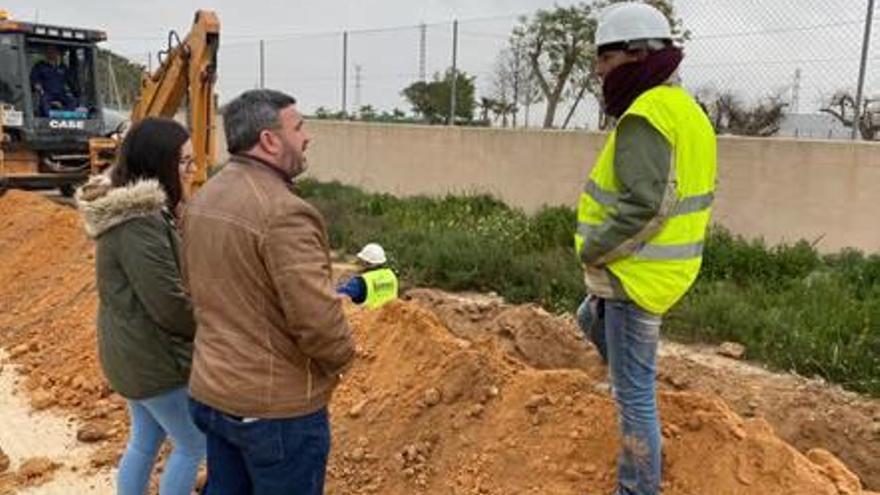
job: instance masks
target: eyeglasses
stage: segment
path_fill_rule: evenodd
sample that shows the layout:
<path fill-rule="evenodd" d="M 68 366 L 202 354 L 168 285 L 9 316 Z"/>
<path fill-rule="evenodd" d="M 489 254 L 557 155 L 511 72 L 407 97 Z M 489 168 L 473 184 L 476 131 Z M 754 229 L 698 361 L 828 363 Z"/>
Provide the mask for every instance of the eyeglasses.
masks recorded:
<path fill-rule="evenodd" d="M 185 156 L 180 159 L 179 164 L 180 168 L 186 170 L 190 169 L 190 168 L 194 167 L 195 163 L 194 157 L 190 156 Z"/>

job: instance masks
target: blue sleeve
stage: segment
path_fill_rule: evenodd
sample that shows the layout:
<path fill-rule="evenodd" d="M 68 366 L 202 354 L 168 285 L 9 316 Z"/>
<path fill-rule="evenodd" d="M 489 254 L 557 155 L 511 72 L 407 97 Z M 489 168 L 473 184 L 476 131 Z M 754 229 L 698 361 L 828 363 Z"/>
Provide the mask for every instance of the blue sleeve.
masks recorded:
<path fill-rule="evenodd" d="M 35 64 L 31 71 L 30 78 L 31 85 L 34 86 L 37 84 L 41 84 L 42 85 L 44 77 L 44 73 L 43 66 L 42 62 Z"/>
<path fill-rule="evenodd" d="M 340 286 L 336 289 L 337 293 L 349 296 L 352 301 L 357 304 L 362 304 L 366 299 L 366 284 L 362 277 L 356 276 L 348 280 L 348 282 Z"/>

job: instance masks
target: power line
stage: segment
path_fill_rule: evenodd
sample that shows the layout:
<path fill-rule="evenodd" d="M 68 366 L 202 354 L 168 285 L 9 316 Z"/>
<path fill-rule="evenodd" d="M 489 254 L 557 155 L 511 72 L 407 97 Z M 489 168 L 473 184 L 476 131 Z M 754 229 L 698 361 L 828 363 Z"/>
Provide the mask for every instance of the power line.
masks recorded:
<path fill-rule="evenodd" d="M 838 27 L 858 25 L 863 24 L 864 20 L 851 20 L 831 22 L 802 26 L 794 26 L 778 28 L 726 32 L 692 36 L 690 40 L 707 40 L 802 32 Z M 224 46 L 237 46 L 248 45 L 247 41 L 257 42 L 261 40 L 270 41 L 283 41 L 307 38 L 338 36 L 343 32 L 339 30 L 329 30 L 327 31 L 275 33 L 273 34 L 231 34 L 222 36 L 221 41 L 230 40 L 234 42 L 224 42 Z M 348 30 L 349 34 L 365 34 L 388 33 L 407 30 L 418 30 L 423 37 L 427 27 L 448 26 L 453 21 L 436 21 L 431 23 L 409 24 L 382 27 Z M 494 16 L 476 17 L 459 20 L 460 24 L 474 22 L 482 22 L 496 20 L 507 20 L 521 17 L 527 14 L 508 14 Z M 459 34 L 471 37 L 484 38 L 505 39 L 509 38 L 509 34 L 502 34 L 468 30 L 462 30 Z M 128 36 L 112 37 L 110 41 L 115 42 L 165 40 L 164 36 Z"/>
<path fill-rule="evenodd" d="M 772 65 L 795 64 L 835 63 L 849 63 L 858 62 L 859 59 L 834 57 L 834 58 L 800 59 L 770 60 L 749 60 L 722 62 L 715 62 L 695 64 L 690 64 L 686 66 L 688 69 L 701 68 L 736 67 L 747 65 Z M 876 57 L 871 59 L 874 60 L 879 59 Z"/>
<path fill-rule="evenodd" d="M 222 39 L 245 40 L 272 40 L 276 41 L 308 37 L 328 36 L 342 34 L 343 29 L 307 32 L 297 32 L 293 31 L 273 34 L 232 34 L 222 35 Z M 364 34 L 419 29 L 423 26 L 427 27 L 448 26 L 454 21 L 436 21 L 427 23 L 395 25 L 391 26 L 346 30 L 351 34 Z M 521 17 L 528 14 L 517 13 L 519 14 L 509 14 L 461 19 L 459 23 L 472 22 L 480 22 L 512 19 Z M 111 41 L 149 41 L 166 39 L 162 36 L 127 36 L 113 37 Z"/>
<path fill-rule="evenodd" d="M 510 34 L 502 34 L 482 32 L 472 31 L 461 31 L 460 34 L 476 38 L 506 39 L 510 39 Z"/>
<path fill-rule="evenodd" d="M 860 25 L 865 22 L 862 20 L 850 20 L 848 21 L 841 21 L 830 23 L 817 24 L 813 25 L 779 28 L 733 32 L 719 33 L 700 36 L 692 36 L 690 40 L 718 39 L 722 38 L 741 37 L 760 35 L 777 34 L 793 32 L 802 32 L 827 28 L 851 25 Z"/>

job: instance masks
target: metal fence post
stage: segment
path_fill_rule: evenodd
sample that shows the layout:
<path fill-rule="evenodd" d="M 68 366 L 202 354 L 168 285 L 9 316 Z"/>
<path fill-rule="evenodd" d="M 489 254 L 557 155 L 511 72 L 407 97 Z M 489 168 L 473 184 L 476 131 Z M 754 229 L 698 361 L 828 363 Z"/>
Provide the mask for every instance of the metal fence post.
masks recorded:
<path fill-rule="evenodd" d="M 856 140 L 859 138 L 859 134 L 861 115 L 861 111 L 868 58 L 870 40 L 874 9 L 874 0 L 868 0 L 868 9 L 866 17 L 861 59 L 855 104 L 851 139 Z"/>
<path fill-rule="evenodd" d="M 453 26 L 453 35 L 452 58 L 452 74 L 451 87 L 450 110 L 448 125 L 455 126 L 455 118 L 457 101 L 457 61 L 458 39 L 458 21 L 454 19 Z"/>
<path fill-rule="evenodd" d="M 342 111 L 343 115 L 347 113 L 347 77 L 348 55 L 348 45 L 349 35 L 348 31 L 343 31 L 343 58 L 342 65 L 343 63 L 342 72 Z"/>

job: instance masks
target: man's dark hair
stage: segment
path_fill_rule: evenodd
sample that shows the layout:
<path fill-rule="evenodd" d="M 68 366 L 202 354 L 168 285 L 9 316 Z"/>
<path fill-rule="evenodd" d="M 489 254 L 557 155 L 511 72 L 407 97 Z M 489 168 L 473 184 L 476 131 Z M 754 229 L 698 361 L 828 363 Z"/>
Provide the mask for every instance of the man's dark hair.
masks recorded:
<path fill-rule="evenodd" d="M 179 123 L 171 119 L 150 117 L 143 120 L 129 130 L 122 144 L 118 161 L 111 173 L 111 182 L 114 187 L 121 187 L 140 180 L 157 179 L 166 194 L 167 205 L 172 212 L 182 198 L 182 187 L 180 183 L 179 163 L 181 158 L 181 147 L 190 137 L 189 132 Z"/>
<path fill-rule="evenodd" d="M 259 142 L 260 133 L 264 130 L 280 127 L 279 112 L 289 106 L 296 104 L 296 99 L 280 91 L 265 89 L 258 89 L 245 92 L 227 104 L 222 110 L 227 143 L 227 149 L 230 154 L 240 153 L 250 149 Z"/>

